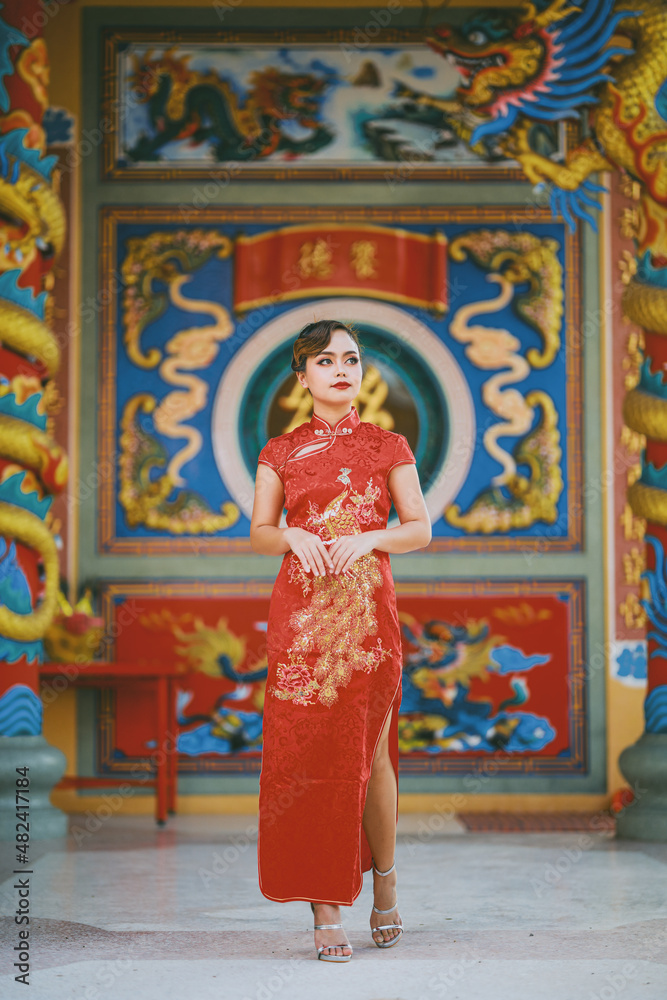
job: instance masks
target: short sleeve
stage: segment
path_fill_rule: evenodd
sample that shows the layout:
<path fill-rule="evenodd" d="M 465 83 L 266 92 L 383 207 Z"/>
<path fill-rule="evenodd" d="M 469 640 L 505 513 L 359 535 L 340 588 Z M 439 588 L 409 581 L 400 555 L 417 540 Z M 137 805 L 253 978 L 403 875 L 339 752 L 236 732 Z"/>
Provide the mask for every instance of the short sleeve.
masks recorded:
<path fill-rule="evenodd" d="M 276 452 L 275 439 L 271 438 L 262 449 L 258 457 L 258 463 L 266 464 L 274 470 L 283 482 L 282 469 Z"/>
<path fill-rule="evenodd" d="M 393 457 L 392 463 L 387 471 L 391 471 L 393 467 L 399 464 L 406 463 L 416 464 L 416 460 L 405 436 L 401 434 L 397 434 L 397 439 Z"/>

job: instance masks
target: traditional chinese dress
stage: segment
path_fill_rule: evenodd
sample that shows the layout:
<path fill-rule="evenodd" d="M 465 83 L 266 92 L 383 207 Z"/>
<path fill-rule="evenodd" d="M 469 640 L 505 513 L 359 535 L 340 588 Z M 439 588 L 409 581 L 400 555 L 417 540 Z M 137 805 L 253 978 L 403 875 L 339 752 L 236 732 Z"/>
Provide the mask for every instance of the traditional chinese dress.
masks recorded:
<path fill-rule="evenodd" d="M 294 552 L 285 553 L 271 596 L 267 634 L 268 673 L 263 721 L 263 746 L 259 801 L 258 854 L 259 884 L 263 896 L 278 901 L 307 900 L 351 905 L 362 889 L 363 873 L 372 867 L 372 854 L 361 822 L 375 749 L 390 710 L 389 752 L 398 785 L 398 710 L 401 698 L 402 651 L 389 553 L 374 550 L 355 560 L 348 573 L 317 576 L 305 570 Z M 283 482 L 288 524 L 318 534 L 327 545 L 341 535 L 386 528 L 391 502 L 386 479 L 394 465 L 416 461 L 405 437 L 361 420 L 355 407 L 333 426 L 317 415 L 294 430 L 269 440 L 257 459 L 274 469 Z"/>

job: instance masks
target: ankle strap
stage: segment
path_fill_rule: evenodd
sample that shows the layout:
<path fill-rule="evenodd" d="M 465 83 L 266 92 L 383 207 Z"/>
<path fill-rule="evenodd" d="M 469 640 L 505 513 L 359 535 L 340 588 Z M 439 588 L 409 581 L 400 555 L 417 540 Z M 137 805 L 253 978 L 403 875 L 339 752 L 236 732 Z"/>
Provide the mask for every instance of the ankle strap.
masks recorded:
<path fill-rule="evenodd" d="M 382 876 L 388 875 L 395 867 L 395 861 L 387 871 L 383 872 L 379 871 L 373 864 L 373 868 L 375 872 Z"/>

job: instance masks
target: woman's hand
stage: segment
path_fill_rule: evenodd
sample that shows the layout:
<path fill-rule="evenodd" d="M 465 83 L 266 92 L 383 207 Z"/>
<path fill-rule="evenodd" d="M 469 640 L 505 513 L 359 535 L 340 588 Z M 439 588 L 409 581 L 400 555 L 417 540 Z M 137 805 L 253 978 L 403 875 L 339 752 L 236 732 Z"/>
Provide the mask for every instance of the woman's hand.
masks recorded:
<path fill-rule="evenodd" d="M 295 526 L 284 529 L 284 536 L 293 551 L 297 556 L 306 572 L 313 571 L 316 576 L 322 576 L 333 571 L 333 564 L 326 547 L 319 536 L 304 529 Z"/>
<path fill-rule="evenodd" d="M 335 574 L 347 572 L 357 558 L 374 550 L 376 538 L 374 530 L 360 533 L 339 536 L 329 548 L 329 553 L 333 562 Z"/>

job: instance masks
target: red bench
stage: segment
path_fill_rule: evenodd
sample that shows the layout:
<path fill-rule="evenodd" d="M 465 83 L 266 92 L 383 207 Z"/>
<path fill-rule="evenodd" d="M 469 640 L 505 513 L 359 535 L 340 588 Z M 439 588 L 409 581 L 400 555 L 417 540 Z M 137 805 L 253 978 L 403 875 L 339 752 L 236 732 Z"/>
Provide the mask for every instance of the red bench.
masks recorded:
<path fill-rule="evenodd" d="M 157 823 L 162 826 L 166 823 L 167 813 L 176 813 L 177 765 L 177 751 L 175 742 L 177 731 L 176 708 L 176 680 L 178 676 L 175 666 L 162 663 L 147 664 L 92 661 L 84 664 L 51 662 L 40 664 L 39 669 L 40 680 L 52 682 L 55 677 L 62 677 L 68 687 L 117 688 L 123 686 L 129 686 L 138 681 L 151 681 L 155 683 L 157 738 L 156 758 L 154 762 L 155 776 L 150 779 L 65 775 L 53 788 L 60 789 L 73 787 L 87 788 L 124 785 L 150 787 L 156 789 L 155 814 Z"/>

